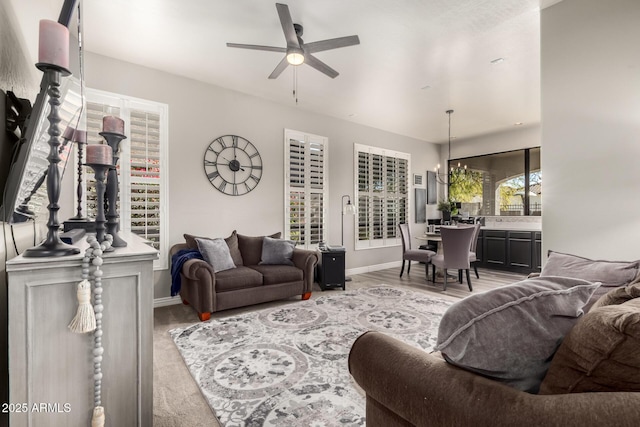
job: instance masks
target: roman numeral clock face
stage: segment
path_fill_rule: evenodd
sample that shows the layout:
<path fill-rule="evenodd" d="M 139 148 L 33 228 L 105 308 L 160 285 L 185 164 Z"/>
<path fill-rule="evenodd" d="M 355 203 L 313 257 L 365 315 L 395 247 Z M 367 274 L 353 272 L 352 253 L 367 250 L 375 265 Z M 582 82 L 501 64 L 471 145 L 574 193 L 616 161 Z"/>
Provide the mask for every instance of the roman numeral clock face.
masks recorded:
<path fill-rule="evenodd" d="M 247 140 L 241 137 L 233 135 L 226 135 L 218 138 L 209 144 L 204 156 L 204 169 L 207 177 L 212 185 L 222 193 L 233 196 L 238 196 L 246 194 L 253 190 L 258 184 L 262 176 L 263 166 L 261 157 L 255 146 Z"/>

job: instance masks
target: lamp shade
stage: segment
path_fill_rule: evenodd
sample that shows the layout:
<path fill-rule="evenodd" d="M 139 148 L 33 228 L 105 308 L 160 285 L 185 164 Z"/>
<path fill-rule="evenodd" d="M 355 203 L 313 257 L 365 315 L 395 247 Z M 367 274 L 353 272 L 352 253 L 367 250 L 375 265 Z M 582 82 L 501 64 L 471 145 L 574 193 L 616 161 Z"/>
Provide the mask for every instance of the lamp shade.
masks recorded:
<path fill-rule="evenodd" d="M 350 200 L 349 200 L 345 206 L 344 209 L 344 213 L 348 215 L 352 215 L 356 214 L 356 210 L 355 205 L 352 204 Z"/>

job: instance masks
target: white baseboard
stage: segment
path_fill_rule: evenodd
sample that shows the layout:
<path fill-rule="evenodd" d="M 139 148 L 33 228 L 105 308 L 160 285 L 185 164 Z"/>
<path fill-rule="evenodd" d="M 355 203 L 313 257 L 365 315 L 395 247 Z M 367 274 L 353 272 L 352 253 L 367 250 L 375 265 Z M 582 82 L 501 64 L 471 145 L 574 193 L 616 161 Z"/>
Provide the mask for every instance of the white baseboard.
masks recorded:
<path fill-rule="evenodd" d="M 346 274 L 347 276 L 372 272 L 387 269 L 401 266 L 402 262 L 400 261 L 388 262 L 390 263 L 379 264 L 362 267 L 355 268 L 346 270 Z"/>
<path fill-rule="evenodd" d="M 180 296 L 177 296 L 173 297 L 163 297 L 154 299 L 153 305 L 154 307 L 155 308 L 173 305 L 181 304 L 182 302 Z"/>
<path fill-rule="evenodd" d="M 352 275 L 372 272 L 387 269 L 401 266 L 401 261 L 396 261 L 387 263 L 355 268 L 346 270 L 345 273 L 348 276 Z M 179 304 L 183 303 L 178 295 L 174 297 L 163 297 L 154 299 L 153 307 L 155 308 Z"/>

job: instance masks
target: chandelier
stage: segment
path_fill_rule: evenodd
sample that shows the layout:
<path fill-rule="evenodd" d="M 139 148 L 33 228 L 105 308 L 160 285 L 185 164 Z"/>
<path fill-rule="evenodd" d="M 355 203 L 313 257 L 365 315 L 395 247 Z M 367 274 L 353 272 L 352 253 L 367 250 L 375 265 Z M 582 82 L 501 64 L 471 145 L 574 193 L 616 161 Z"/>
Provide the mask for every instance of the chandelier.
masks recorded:
<path fill-rule="evenodd" d="M 441 165 L 439 164 L 433 169 L 436 173 L 436 181 L 440 184 L 444 185 L 450 183 L 450 175 L 455 172 L 458 171 L 466 172 L 467 168 L 467 165 L 461 166 L 460 162 L 458 162 L 457 169 L 450 165 L 451 161 L 451 115 L 455 111 L 451 109 L 446 111 L 446 113 L 448 116 L 448 152 L 447 165 L 449 165 L 449 168 L 447 172 L 441 171 Z"/>

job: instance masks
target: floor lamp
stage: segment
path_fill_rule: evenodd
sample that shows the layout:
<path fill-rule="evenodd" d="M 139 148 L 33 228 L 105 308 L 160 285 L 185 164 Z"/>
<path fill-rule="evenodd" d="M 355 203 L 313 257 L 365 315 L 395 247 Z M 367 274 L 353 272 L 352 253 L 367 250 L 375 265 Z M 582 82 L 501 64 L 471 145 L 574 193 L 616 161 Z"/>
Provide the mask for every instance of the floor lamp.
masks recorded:
<path fill-rule="evenodd" d="M 345 215 L 355 215 L 356 211 L 355 206 L 351 202 L 350 195 L 343 195 L 341 201 L 342 211 L 341 226 L 342 224 L 341 233 L 342 238 L 341 244 L 344 248 L 344 219 Z M 345 281 L 352 281 L 351 277 L 345 277 Z M 344 203 L 345 198 L 347 199 L 347 204 Z"/>

